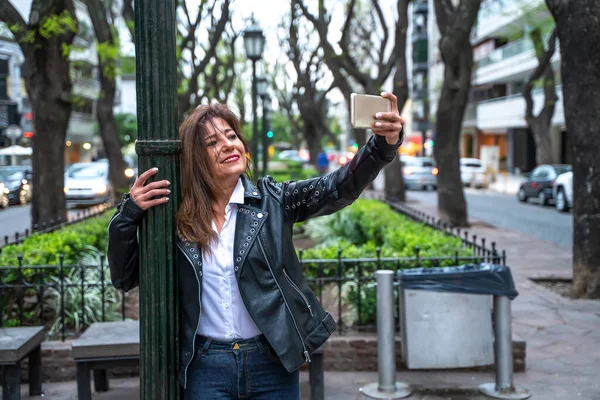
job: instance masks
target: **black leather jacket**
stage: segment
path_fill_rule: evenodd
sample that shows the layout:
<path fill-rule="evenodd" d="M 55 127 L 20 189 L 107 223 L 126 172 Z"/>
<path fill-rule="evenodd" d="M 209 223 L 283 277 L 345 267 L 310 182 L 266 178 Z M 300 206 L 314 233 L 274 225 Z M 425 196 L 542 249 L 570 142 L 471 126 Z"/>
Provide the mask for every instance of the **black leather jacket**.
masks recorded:
<path fill-rule="evenodd" d="M 384 138 L 374 135 L 349 163 L 332 173 L 321 177 L 302 181 L 277 183 L 270 177 L 261 178 L 255 187 L 248 178 L 242 177 L 245 193 L 245 204 L 239 206 L 234 243 L 234 268 L 242 299 L 254 321 L 273 348 L 288 371 L 296 370 L 305 361 L 310 362 L 310 354 L 322 345 L 336 329 L 336 322 L 322 307 L 306 282 L 292 242 L 293 223 L 335 212 L 352 203 L 378 174 L 397 154 L 398 145 L 388 145 Z M 180 366 L 178 380 L 185 388 L 187 379 L 187 369 L 194 355 L 196 331 L 201 311 L 202 254 L 196 244 L 178 239 L 179 256 L 180 328 Z M 109 225 L 108 257 L 113 285 L 118 289 L 129 291 L 138 285 L 139 271 L 137 228 L 146 213 L 125 196 Z"/>

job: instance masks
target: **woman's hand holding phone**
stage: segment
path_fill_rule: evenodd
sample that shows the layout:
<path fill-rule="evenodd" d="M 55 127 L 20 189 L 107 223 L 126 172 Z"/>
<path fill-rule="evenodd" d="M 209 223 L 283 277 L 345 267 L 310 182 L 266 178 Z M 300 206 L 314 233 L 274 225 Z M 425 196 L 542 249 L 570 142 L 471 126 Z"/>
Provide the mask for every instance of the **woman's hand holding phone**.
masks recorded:
<path fill-rule="evenodd" d="M 387 143 L 393 145 L 398 143 L 402 129 L 403 123 L 404 122 L 398 110 L 397 98 L 394 94 L 387 92 L 382 92 L 380 96 L 390 100 L 391 104 L 391 110 L 388 112 L 378 112 L 374 114 L 375 121 L 372 126 L 373 133 L 385 137 Z"/>

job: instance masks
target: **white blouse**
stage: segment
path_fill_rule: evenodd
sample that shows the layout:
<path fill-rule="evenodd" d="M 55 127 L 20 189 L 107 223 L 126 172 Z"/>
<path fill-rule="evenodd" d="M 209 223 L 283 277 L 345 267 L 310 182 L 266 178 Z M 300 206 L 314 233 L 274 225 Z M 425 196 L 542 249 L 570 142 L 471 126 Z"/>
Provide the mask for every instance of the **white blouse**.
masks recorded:
<path fill-rule="evenodd" d="M 204 336 L 223 341 L 231 341 L 237 339 L 247 339 L 262 334 L 250 316 L 241 297 L 234 271 L 234 241 L 238 204 L 244 204 L 244 189 L 241 179 L 239 179 L 226 208 L 225 221 L 217 242 L 211 245 L 211 254 L 203 253 L 203 264 L 201 312 L 197 333 Z M 218 233 L 213 220 L 212 229 Z"/>

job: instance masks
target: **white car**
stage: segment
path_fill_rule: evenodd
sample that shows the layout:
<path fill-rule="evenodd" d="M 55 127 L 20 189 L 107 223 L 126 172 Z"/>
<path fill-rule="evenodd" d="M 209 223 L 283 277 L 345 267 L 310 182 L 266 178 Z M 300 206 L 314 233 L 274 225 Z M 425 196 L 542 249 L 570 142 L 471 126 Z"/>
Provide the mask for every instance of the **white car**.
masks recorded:
<path fill-rule="evenodd" d="M 88 206 L 97 205 L 110 202 L 114 195 L 113 190 L 108 174 L 108 163 L 100 162 L 92 163 L 77 163 L 70 166 L 65 173 L 65 185 L 64 189 L 67 206 Z"/>
<path fill-rule="evenodd" d="M 461 180 L 464 186 L 469 186 L 479 188 L 483 188 L 488 186 L 488 181 L 487 177 L 485 173 L 485 167 L 479 159 L 475 158 L 460 158 L 460 168 Z"/>
<path fill-rule="evenodd" d="M 556 178 L 552 187 L 553 195 L 554 200 L 555 198 L 555 206 L 558 211 L 562 212 L 566 212 L 572 207 L 573 201 L 573 173 L 574 172 L 571 171 L 561 174 Z"/>

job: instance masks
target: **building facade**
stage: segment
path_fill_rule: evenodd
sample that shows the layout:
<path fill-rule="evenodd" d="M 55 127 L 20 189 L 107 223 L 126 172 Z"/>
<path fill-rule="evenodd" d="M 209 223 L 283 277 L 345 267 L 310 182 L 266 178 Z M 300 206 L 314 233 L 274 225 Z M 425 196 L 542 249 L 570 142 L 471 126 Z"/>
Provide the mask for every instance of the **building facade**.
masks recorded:
<path fill-rule="evenodd" d="M 511 172 L 529 172 L 537 165 L 534 140 L 525 120 L 526 105 L 523 95 L 524 84 L 539 64 L 528 32 L 534 27 L 552 20 L 543 0 L 506 0 L 502 2 L 494 1 L 483 1 L 471 38 L 474 54 L 471 92 L 463 123 L 460 147 L 462 157 L 481 157 L 484 148 L 496 147 L 499 157 L 499 169 Z M 550 133 L 553 145 L 553 161 L 557 163 L 568 163 L 567 138 L 562 101 L 562 88 L 560 84 L 560 52 L 558 47 L 551 61 L 555 74 L 557 85 L 555 89 L 559 99 L 556 105 Z M 429 26 L 430 48 L 429 91 L 431 102 L 431 114 L 435 114 L 443 80 L 443 65 L 437 44 L 440 38 L 435 19 L 433 0 L 430 0 Z M 534 89 L 533 94 L 535 116 L 541 109 L 544 102 L 542 89 Z"/>

